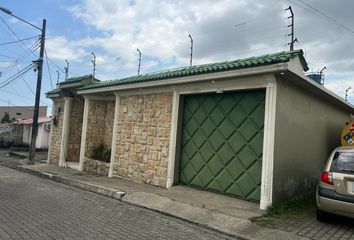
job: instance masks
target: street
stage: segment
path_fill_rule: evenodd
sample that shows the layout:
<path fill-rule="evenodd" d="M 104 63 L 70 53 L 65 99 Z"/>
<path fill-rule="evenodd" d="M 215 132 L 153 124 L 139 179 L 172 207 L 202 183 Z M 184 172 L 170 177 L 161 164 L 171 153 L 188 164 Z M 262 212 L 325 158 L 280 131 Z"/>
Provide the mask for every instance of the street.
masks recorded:
<path fill-rule="evenodd" d="M 0 167 L 0 239 L 231 239 L 230 237 L 178 219 L 145 209 L 119 202 L 119 201 L 54 182 L 4 167 Z"/>

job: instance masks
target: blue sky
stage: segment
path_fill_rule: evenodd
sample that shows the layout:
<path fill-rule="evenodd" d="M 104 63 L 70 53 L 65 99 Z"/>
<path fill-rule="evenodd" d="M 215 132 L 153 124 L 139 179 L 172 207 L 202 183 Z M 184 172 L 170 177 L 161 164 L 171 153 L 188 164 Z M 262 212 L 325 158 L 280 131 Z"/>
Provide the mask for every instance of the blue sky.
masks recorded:
<path fill-rule="evenodd" d="M 64 79 L 65 58 L 70 62 L 69 78 L 92 73 L 91 52 L 95 52 L 97 59 L 97 79 L 110 80 L 136 74 L 138 61 L 137 47 L 142 51 L 142 73 L 189 65 L 189 43 L 188 33 L 192 35 L 194 40 L 194 54 L 193 63 L 197 64 L 234 59 L 288 50 L 289 12 L 283 10 L 291 4 L 295 13 L 295 33 L 299 41 L 294 47 L 304 49 L 311 71 L 318 71 L 325 66 L 325 87 L 343 97 L 346 89 L 354 84 L 354 49 L 352 45 L 354 38 L 354 18 L 351 11 L 354 7 L 354 2 L 347 0 L 338 2 L 329 0 L 310 0 L 305 2 L 301 0 L 270 0 L 266 1 L 202 0 L 197 1 L 179 0 L 172 1 L 162 0 L 123 0 L 119 1 L 113 0 L 40 0 L 24 1 L 0 0 L 0 6 L 9 9 L 16 15 L 40 27 L 44 17 L 47 21 L 46 51 L 50 61 L 45 60 L 41 100 L 43 105 L 51 106 L 51 101 L 43 94 L 53 88 L 57 80 L 57 70 L 60 74 L 60 82 Z M 36 72 L 30 70 L 4 87 L 1 86 L 38 58 L 39 50 L 29 52 L 36 42 L 36 38 L 10 44 L 3 44 L 21 39 L 39 35 L 39 31 L 32 27 L 24 24 L 12 17 L 0 12 L 0 72 L 0 105 L 33 105 L 36 76 Z M 349 102 L 354 103 L 353 91 L 349 90 Z"/>

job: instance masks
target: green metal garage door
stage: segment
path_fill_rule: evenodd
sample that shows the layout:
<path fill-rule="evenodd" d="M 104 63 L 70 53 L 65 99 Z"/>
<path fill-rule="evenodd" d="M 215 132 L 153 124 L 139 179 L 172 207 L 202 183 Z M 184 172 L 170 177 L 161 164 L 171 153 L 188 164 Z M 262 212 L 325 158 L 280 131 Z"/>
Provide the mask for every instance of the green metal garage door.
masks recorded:
<path fill-rule="evenodd" d="M 180 158 L 180 183 L 187 185 L 215 191 L 252 201 L 259 202 L 260 198 L 261 174 L 265 101 L 265 91 L 248 91 L 218 94 L 187 95 L 184 99 L 184 107 L 182 127 L 181 160 Z"/>

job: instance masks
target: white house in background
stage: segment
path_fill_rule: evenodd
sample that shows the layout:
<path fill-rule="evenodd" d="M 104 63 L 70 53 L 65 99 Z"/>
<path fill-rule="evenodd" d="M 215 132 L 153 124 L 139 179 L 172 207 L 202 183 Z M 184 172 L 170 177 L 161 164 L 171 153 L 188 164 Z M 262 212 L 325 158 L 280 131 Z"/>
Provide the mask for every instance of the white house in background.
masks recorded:
<path fill-rule="evenodd" d="M 49 117 L 39 117 L 38 120 L 38 133 L 36 141 L 36 148 L 48 148 L 49 144 L 49 136 L 51 124 L 51 118 Z M 24 119 L 19 122 L 19 124 L 23 125 L 23 143 L 26 144 L 30 144 L 31 140 L 32 125 L 33 119 Z"/>

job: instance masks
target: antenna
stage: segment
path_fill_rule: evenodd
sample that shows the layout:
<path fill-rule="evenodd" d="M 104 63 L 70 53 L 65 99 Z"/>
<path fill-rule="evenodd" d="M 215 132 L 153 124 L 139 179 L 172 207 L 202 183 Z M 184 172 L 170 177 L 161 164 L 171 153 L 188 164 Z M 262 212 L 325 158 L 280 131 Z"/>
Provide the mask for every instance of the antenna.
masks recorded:
<path fill-rule="evenodd" d="M 96 77 L 95 76 L 96 68 L 96 56 L 94 52 L 91 52 L 91 54 L 93 57 L 93 59 L 91 61 L 93 65 L 93 73 L 92 78 Z"/>
<path fill-rule="evenodd" d="M 65 80 L 66 82 L 68 78 L 69 66 L 69 62 L 65 59 L 66 64 L 67 64 L 65 68 L 64 66 L 65 76 Z"/>
<path fill-rule="evenodd" d="M 58 86 L 59 84 L 60 74 L 58 70 L 56 70 L 57 74 L 57 81 L 56 85 Z"/>
<path fill-rule="evenodd" d="M 140 74 L 141 60 L 141 52 L 137 47 L 137 50 L 139 54 L 138 70 L 138 77 Z"/>
<path fill-rule="evenodd" d="M 290 5 L 287 9 L 284 10 L 288 11 L 289 10 L 291 14 L 292 15 L 287 18 L 291 18 L 291 24 L 286 27 L 291 27 L 291 33 L 287 35 L 290 36 L 291 36 L 291 42 L 287 44 L 290 45 L 290 51 L 293 51 L 294 49 L 294 43 L 298 41 L 296 37 L 294 40 L 294 14 Z"/>
<path fill-rule="evenodd" d="M 190 67 L 192 67 L 192 63 L 193 53 L 193 39 L 191 35 L 189 33 L 190 42 L 191 40 L 190 54 Z"/>
<path fill-rule="evenodd" d="M 345 91 L 345 101 L 347 101 L 348 96 L 348 92 L 351 88 L 352 87 L 348 87 Z"/>

